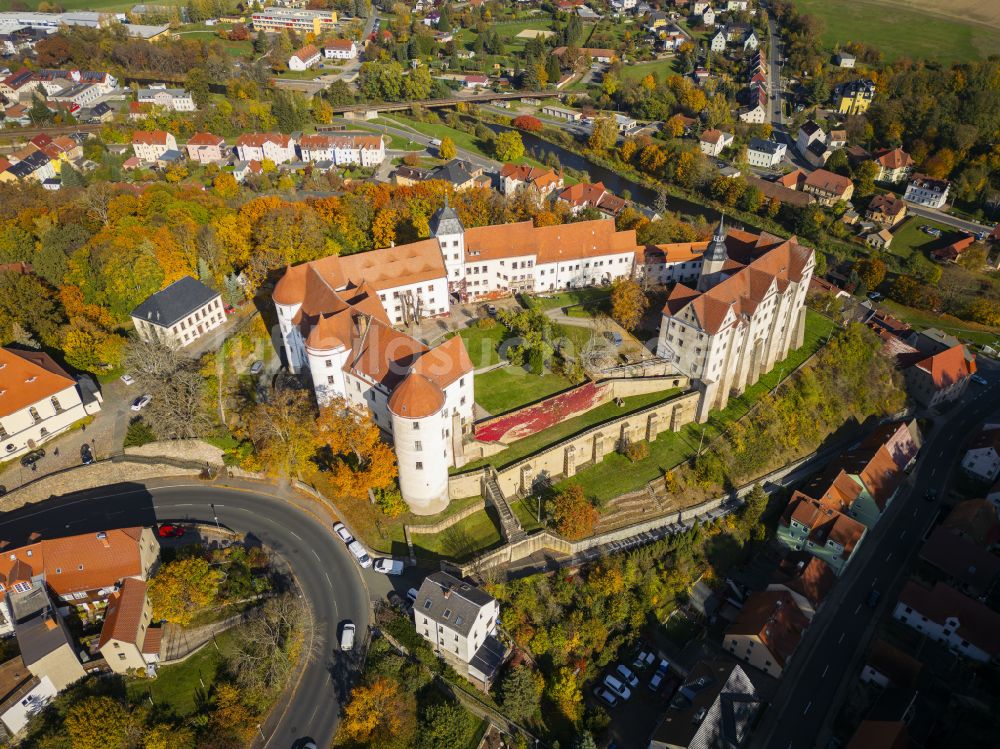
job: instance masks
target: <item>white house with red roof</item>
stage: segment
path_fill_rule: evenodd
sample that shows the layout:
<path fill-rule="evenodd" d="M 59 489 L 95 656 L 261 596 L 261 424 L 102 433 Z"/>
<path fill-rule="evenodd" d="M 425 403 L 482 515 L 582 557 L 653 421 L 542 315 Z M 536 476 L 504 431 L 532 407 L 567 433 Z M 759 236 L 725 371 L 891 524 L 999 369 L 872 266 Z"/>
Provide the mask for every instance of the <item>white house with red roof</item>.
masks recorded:
<path fill-rule="evenodd" d="M 147 131 L 137 131 L 133 133 L 131 144 L 135 156 L 145 162 L 155 162 L 167 151 L 178 150 L 175 135 L 161 130 Z"/>
<path fill-rule="evenodd" d="M 216 163 L 222 161 L 226 158 L 225 149 L 225 138 L 206 132 L 197 132 L 190 138 L 185 147 L 188 158 L 201 164 Z"/>
<path fill-rule="evenodd" d="M 8 348 L 0 348 L 0 458 L 8 460 L 34 449 L 53 437 L 64 432 L 81 419 L 100 410 L 101 399 L 98 393 L 85 405 L 76 381 L 46 353 Z"/>
<path fill-rule="evenodd" d="M 722 153 L 724 149 L 732 144 L 734 140 L 733 134 L 724 132 L 716 129 L 710 129 L 703 132 L 700 137 L 700 149 L 703 154 L 714 157 Z"/>
<path fill-rule="evenodd" d="M 731 394 L 739 394 L 768 372 L 794 348 L 802 345 L 805 331 L 805 298 L 814 269 L 814 252 L 794 239 L 784 239 L 764 233 L 760 235 L 725 230 L 721 220 L 712 240 L 702 257 L 702 265 L 696 288 L 678 283 L 671 291 L 663 312 L 656 354 L 673 363 L 678 370 L 688 375 L 702 394 L 698 415 L 700 421 L 707 419 L 710 410 L 725 407 Z"/>
<path fill-rule="evenodd" d="M 299 72 L 307 70 L 316 65 L 321 60 L 321 53 L 314 45 L 310 44 L 303 47 L 291 55 L 288 61 L 288 66 L 290 70 Z"/>
<path fill-rule="evenodd" d="M 299 150 L 302 161 L 309 162 L 329 161 L 336 165 L 359 165 L 365 167 L 374 167 L 384 162 L 386 154 L 385 143 L 382 135 L 366 133 L 346 133 L 303 135 L 299 142 Z"/>
<path fill-rule="evenodd" d="M 985 663 L 1000 657 L 1000 615 L 982 603 L 964 595 L 948 585 L 939 582 L 929 589 L 912 580 L 907 582 L 893 611 L 893 617 L 931 639 L 944 644 L 953 652 L 975 661 Z"/>
<path fill-rule="evenodd" d="M 355 41 L 347 39 L 334 39 L 325 43 L 323 47 L 323 54 L 326 59 L 355 59 L 358 55 L 358 49 Z"/>
<path fill-rule="evenodd" d="M 251 133 L 242 135 L 238 138 L 235 144 L 236 155 L 239 160 L 248 162 L 269 160 L 276 164 L 286 163 L 296 159 L 296 142 L 294 138 L 280 133 Z"/>
<path fill-rule="evenodd" d="M 922 406 L 931 407 L 960 398 L 967 388 L 971 377 L 976 371 L 975 355 L 969 355 L 963 345 L 959 344 L 918 360 L 903 371 L 909 396 Z"/>

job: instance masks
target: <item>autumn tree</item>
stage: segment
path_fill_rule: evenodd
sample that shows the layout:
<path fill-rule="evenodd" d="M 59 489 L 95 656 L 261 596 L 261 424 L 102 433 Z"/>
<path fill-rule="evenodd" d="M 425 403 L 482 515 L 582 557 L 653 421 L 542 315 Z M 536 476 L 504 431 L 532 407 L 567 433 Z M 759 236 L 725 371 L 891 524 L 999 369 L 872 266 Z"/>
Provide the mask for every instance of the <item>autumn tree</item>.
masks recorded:
<path fill-rule="evenodd" d="M 618 138 L 618 129 L 615 121 L 613 117 L 603 115 L 594 119 L 591 133 L 588 139 L 588 145 L 590 149 L 599 152 L 605 152 L 614 146 Z"/>
<path fill-rule="evenodd" d="M 264 402 L 248 404 L 241 409 L 241 420 L 235 430 L 238 437 L 249 440 L 253 446 L 258 469 L 277 475 L 297 476 L 305 467 L 316 450 L 315 410 L 310 392 L 303 390 L 273 388 Z"/>
<path fill-rule="evenodd" d="M 642 317 L 649 305 L 649 300 L 636 280 L 629 278 L 621 278 L 613 282 L 611 293 L 612 318 L 623 327 L 631 331 L 636 329 L 641 321 Z"/>
<path fill-rule="evenodd" d="M 520 115 L 511 121 L 512 126 L 520 130 L 528 132 L 538 132 L 542 130 L 543 124 L 538 118 L 528 115 Z"/>
<path fill-rule="evenodd" d="M 208 563 L 205 559 L 198 557 L 189 557 L 181 559 L 177 559 L 162 566 L 149 583 L 148 593 L 152 606 L 154 619 L 165 619 L 185 627 L 192 621 L 194 614 L 216 601 L 223 578 L 223 573 Z"/>
<path fill-rule="evenodd" d="M 454 141 L 451 137 L 445 136 L 447 137 L 442 138 L 438 150 L 439 157 L 446 160 L 450 160 L 456 158 L 457 154 L 457 150 Z"/>
<path fill-rule="evenodd" d="M 142 734 L 142 724 L 133 717 L 126 706 L 117 700 L 106 696 L 91 696 L 79 701 L 68 708 L 64 720 L 64 724 L 74 749 L 123 749 L 137 744 Z"/>
<path fill-rule="evenodd" d="M 400 729 L 399 706 L 403 700 L 399 683 L 386 677 L 378 677 L 369 684 L 357 686 L 351 692 L 350 700 L 344 708 L 342 728 L 348 738 L 356 742 L 378 747 L 380 741 L 390 743 Z"/>
<path fill-rule="evenodd" d="M 882 283 L 885 278 L 886 272 L 886 265 L 882 260 L 876 257 L 863 258 L 856 263 L 854 269 L 865 288 L 871 290 L 876 288 Z"/>
<path fill-rule="evenodd" d="M 573 723 L 578 722 L 582 716 L 583 706 L 583 698 L 577 678 L 572 669 L 564 667 L 560 669 L 555 678 L 550 679 L 548 687 L 548 696 L 566 719 Z"/>
<path fill-rule="evenodd" d="M 600 515 L 597 510 L 585 496 L 582 486 L 572 482 L 567 487 L 557 494 L 553 502 L 553 516 L 556 522 L 556 528 L 560 534 L 571 540 L 581 539 L 592 534 Z"/>
<path fill-rule="evenodd" d="M 315 422 L 315 431 L 319 444 L 317 462 L 321 471 L 328 472 L 329 480 L 336 493 L 352 497 L 361 497 L 366 495 L 369 489 L 387 489 L 392 485 L 397 475 L 395 456 L 390 446 L 382 440 L 380 431 L 368 413 L 360 414 L 348 408 L 346 402 L 340 399 L 336 399 L 321 410 Z"/>
<path fill-rule="evenodd" d="M 513 131 L 505 131 L 496 136 L 494 143 L 494 148 L 497 159 L 502 162 L 512 162 L 520 160 L 524 155 L 524 146 L 520 133 Z"/>
<path fill-rule="evenodd" d="M 516 721 L 524 721 L 533 717 L 538 709 L 544 681 L 541 676 L 527 665 L 521 665 L 512 668 L 500 684 L 500 704 L 506 714 Z"/>
<path fill-rule="evenodd" d="M 450 749 L 467 744 L 471 730 L 478 722 L 473 720 L 471 715 L 459 704 L 450 701 L 430 705 L 424 712 L 418 733 L 418 749 Z"/>

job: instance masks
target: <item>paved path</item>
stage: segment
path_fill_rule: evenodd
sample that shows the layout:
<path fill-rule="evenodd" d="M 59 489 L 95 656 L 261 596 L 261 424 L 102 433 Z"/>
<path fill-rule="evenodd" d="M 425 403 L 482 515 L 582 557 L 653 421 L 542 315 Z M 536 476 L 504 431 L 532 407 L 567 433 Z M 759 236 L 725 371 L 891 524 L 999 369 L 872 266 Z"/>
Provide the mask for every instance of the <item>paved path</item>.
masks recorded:
<path fill-rule="evenodd" d="M 232 616 L 221 621 L 193 628 L 185 628 L 169 622 L 164 624 L 161 648 L 161 661 L 165 664 L 183 659 L 190 655 L 214 638 L 214 636 L 231 628 L 242 622 L 246 621 L 251 612 Z"/>

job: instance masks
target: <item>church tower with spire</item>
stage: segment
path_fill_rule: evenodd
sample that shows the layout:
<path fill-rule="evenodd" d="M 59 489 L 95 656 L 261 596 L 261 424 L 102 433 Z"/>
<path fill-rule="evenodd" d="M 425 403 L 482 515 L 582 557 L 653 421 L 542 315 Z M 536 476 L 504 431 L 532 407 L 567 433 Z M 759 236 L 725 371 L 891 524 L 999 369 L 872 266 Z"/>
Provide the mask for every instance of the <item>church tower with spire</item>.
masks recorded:
<path fill-rule="evenodd" d="M 445 265 L 449 292 L 460 294 L 464 299 L 465 264 L 464 227 L 456 211 L 450 206 L 446 195 L 444 206 L 433 214 L 429 222 L 430 236 L 438 240 Z"/>
<path fill-rule="evenodd" d="M 703 256 L 701 272 L 698 281 L 697 289 L 701 292 L 707 291 L 723 280 L 723 268 L 728 258 L 725 240 L 726 233 L 724 225 L 724 215 L 720 221 L 711 241 Z"/>

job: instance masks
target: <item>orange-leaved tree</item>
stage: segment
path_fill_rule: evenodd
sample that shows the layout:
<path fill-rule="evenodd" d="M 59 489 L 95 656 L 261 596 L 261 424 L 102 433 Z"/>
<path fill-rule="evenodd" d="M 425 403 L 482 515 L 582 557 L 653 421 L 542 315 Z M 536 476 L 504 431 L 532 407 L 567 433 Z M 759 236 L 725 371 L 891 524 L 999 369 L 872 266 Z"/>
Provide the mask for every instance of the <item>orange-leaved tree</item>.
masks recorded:
<path fill-rule="evenodd" d="M 558 532 L 569 539 L 580 539 L 592 534 L 599 516 L 597 509 L 591 504 L 584 494 L 582 486 L 574 483 L 566 487 L 555 497 L 553 514 Z"/>

